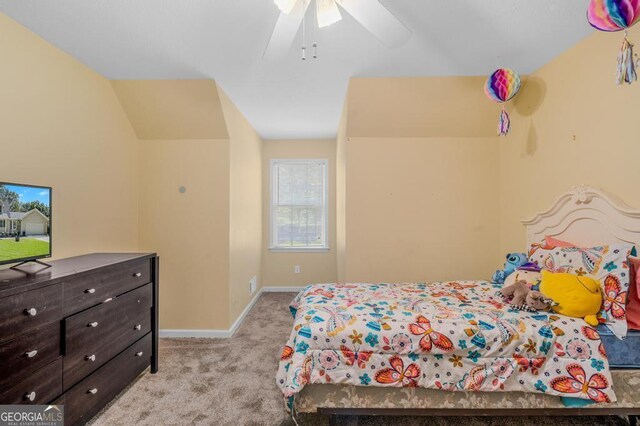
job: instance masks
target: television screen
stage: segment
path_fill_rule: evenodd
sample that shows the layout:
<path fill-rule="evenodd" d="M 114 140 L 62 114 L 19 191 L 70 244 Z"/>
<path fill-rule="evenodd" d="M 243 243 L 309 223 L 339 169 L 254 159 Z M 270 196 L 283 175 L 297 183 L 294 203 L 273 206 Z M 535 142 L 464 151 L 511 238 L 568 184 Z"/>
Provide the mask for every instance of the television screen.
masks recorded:
<path fill-rule="evenodd" d="M 38 186 L 17 184 L 0 182 L 0 264 L 14 263 L 42 258 L 51 256 L 51 188 Z"/>

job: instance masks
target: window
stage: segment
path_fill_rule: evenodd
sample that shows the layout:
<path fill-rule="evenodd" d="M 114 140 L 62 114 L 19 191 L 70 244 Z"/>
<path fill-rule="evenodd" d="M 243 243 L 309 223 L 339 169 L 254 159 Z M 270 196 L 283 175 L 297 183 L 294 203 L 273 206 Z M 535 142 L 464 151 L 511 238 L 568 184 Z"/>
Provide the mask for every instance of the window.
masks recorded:
<path fill-rule="evenodd" d="M 328 183 L 327 160 L 305 159 L 298 160 L 271 160 L 271 241 L 270 246 L 271 250 L 302 251 L 328 250 L 327 231 L 327 219 L 328 215 L 327 196 Z"/>
<path fill-rule="evenodd" d="M 4 228 L 5 226 L 5 220 L 0 220 L 0 228 Z"/>

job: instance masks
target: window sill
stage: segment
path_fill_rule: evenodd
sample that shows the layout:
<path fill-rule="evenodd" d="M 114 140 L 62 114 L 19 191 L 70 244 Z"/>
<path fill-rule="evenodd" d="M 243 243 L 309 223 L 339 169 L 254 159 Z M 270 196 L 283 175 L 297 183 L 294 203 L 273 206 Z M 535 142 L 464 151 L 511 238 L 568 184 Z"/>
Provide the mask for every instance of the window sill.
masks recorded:
<path fill-rule="evenodd" d="M 328 252 L 331 250 L 328 248 L 288 248 L 274 247 L 270 247 L 269 250 L 270 252 L 279 253 L 319 253 Z"/>

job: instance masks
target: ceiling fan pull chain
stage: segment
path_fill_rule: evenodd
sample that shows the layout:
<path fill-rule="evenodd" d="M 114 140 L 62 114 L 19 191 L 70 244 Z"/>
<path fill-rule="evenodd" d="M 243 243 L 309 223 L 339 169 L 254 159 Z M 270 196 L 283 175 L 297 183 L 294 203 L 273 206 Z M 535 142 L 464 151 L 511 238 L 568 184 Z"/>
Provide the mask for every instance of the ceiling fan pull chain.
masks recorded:
<path fill-rule="evenodd" d="M 313 17 L 312 21 L 313 27 L 313 37 L 312 37 L 314 41 L 313 44 L 313 58 L 317 60 L 317 45 L 318 23 L 318 11 L 317 7 L 315 7 L 313 13 Z M 318 4 L 316 1 L 316 6 L 318 6 Z"/>

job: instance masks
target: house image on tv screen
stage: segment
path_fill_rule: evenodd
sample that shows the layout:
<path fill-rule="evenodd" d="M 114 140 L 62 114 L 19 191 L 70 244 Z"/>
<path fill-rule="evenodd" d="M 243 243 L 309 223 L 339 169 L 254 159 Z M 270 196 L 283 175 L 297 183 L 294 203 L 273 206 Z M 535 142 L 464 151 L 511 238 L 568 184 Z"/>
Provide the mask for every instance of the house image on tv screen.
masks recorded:
<path fill-rule="evenodd" d="M 50 238 L 51 230 L 51 188 L 0 183 L 0 264 L 3 264 L 51 256 L 51 242 Z"/>
<path fill-rule="evenodd" d="M 23 236 L 40 235 L 47 235 L 49 219 L 37 209 L 33 209 L 28 212 L 0 212 L 0 233 L 13 234 L 18 233 Z"/>
<path fill-rule="evenodd" d="M 9 185 L 0 185 L 0 237 L 15 236 L 49 236 L 50 222 L 49 216 L 50 212 L 48 189 L 31 188 Z M 34 192 L 33 195 L 28 192 Z"/>

